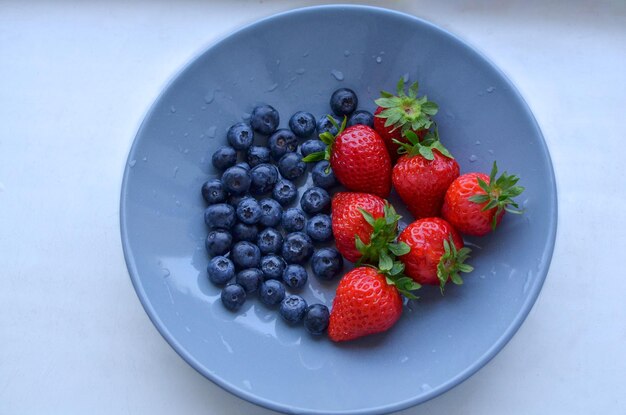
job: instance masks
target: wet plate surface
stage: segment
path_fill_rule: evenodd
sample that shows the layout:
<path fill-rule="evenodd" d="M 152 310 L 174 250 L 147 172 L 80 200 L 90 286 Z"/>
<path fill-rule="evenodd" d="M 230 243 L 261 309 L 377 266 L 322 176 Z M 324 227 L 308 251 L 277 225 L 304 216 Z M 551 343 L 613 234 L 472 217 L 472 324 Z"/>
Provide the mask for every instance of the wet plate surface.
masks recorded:
<path fill-rule="evenodd" d="M 501 349 L 522 323 L 538 295 L 549 266 L 556 229 L 556 192 L 549 154 L 535 120 L 520 95 L 498 69 L 457 38 L 428 23 L 402 14 L 368 7 L 334 6 L 299 10 L 275 16 L 246 27 L 209 48 L 177 75 L 152 107 L 138 133 L 128 159 L 122 190 L 121 209 L 122 238 L 130 275 L 142 303 L 157 328 L 182 357 L 205 376 L 230 391 L 257 404 L 288 412 L 325 413 L 380 413 L 415 405 L 448 390 L 480 368 Z M 307 110 L 318 116 L 328 112 L 328 98 L 336 87 L 350 87 L 358 93 L 362 108 L 372 111 L 380 89 L 392 90 L 401 75 L 420 82 L 422 91 L 441 106 L 437 119 L 443 143 L 456 155 L 462 171 L 489 170 L 494 158 L 502 169 L 519 175 L 527 190 L 520 199 L 526 212 L 523 216 L 508 216 L 496 234 L 472 241 L 474 272 L 466 277 L 464 286 L 450 288 L 442 298 L 436 288 L 421 290 L 421 300 L 407 308 L 402 319 L 390 332 L 342 345 L 308 335 L 302 327 L 288 327 L 276 313 L 252 299 L 236 314 L 225 311 L 219 299 L 219 290 L 206 279 L 204 204 L 199 191 L 202 182 L 215 175 L 209 159 L 213 150 L 225 142 L 225 131 L 259 103 L 268 103 L 280 110 L 282 127 L 294 111 Z M 312 277 L 302 295 L 309 301 L 331 305 L 336 283 L 321 284 Z M 393 197 L 392 201 L 408 222 L 410 218 Z"/>

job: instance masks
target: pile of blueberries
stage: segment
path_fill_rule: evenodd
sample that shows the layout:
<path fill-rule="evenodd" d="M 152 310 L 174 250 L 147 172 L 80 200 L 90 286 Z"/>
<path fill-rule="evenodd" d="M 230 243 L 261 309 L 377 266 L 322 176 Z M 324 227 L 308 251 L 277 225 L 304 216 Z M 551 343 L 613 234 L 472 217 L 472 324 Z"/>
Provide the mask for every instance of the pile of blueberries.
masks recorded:
<path fill-rule="evenodd" d="M 336 134 L 337 130 L 330 117 L 340 124 L 343 117 L 349 117 L 348 125 L 363 124 L 373 126 L 373 115 L 366 111 L 355 111 L 358 103 L 356 93 L 343 87 L 332 94 L 330 102 L 334 115 L 325 115 L 317 121 L 311 113 L 298 111 L 289 119 L 289 128 L 279 128 L 280 115 L 270 104 L 254 107 L 248 123 L 240 122 L 230 126 L 226 136 L 229 145 L 218 148 L 212 155 L 212 165 L 221 172 L 221 177 L 208 180 L 201 188 L 202 195 L 208 206 L 204 213 L 204 220 L 209 230 L 206 240 L 206 249 L 211 258 L 207 267 L 209 281 L 222 287 L 221 300 L 226 308 L 234 311 L 240 308 L 251 294 L 256 292 L 260 301 L 267 306 L 278 306 L 280 315 L 289 323 L 295 324 L 303 320 L 306 330 L 313 334 L 321 334 L 327 328 L 330 310 L 323 304 L 308 305 L 300 295 L 290 293 L 304 288 L 308 279 L 306 264 L 310 261 L 312 273 L 320 280 L 333 280 L 343 269 L 343 260 L 336 248 L 313 246 L 332 240 L 330 209 L 331 199 L 328 191 L 338 184 L 327 160 L 318 161 L 311 170 L 313 186 L 305 190 L 297 204 L 298 187 L 306 182 L 307 166 L 301 159 L 314 152 L 324 151 L 326 146 L 320 139 L 310 137 L 327 131 Z M 266 145 L 255 145 L 255 135 L 261 136 Z"/>

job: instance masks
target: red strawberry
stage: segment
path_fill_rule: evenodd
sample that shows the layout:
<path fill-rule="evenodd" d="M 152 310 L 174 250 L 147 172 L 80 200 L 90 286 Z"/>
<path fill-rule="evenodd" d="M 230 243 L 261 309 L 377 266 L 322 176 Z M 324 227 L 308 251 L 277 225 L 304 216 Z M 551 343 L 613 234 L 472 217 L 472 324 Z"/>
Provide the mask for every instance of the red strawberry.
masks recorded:
<path fill-rule="evenodd" d="M 426 96 L 417 99 L 418 85 L 417 81 L 409 87 L 408 96 L 405 92 L 405 80 L 401 78 L 397 86 L 397 96 L 382 90 L 381 97 L 374 102 L 379 106 L 375 112 L 374 127 L 383 140 L 393 161 L 398 159 L 397 153 L 399 146 L 392 140 L 405 141 L 404 134 L 408 131 L 413 131 L 420 139 L 425 136 L 432 123 L 431 117 L 438 112 L 437 104 L 428 101 Z"/>
<path fill-rule="evenodd" d="M 313 153 L 302 159 L 307 162 L 318 161 L 324 159 L 329 160 L 336 178 L 347 188 L 353 191 L 371 193 L 383 197 L 387 197 L 391 189 L 391 162 L 383 141 L 373 128 L 363 125 L 356 125 L 346 128 L 347 118 L 344 118 L 342 125 L 337 127 L 339 132 L 334 137 L 330 132 L 320 133 L 320 139 L 328 145 L 325 152 Z M 335 123 L 331 116 L 330 121 Z"/>
<path fill-rule="evenodd" d="M 473 270 L 472 266 L 462 263 L 469 257 L 470 249 L 464 247 L 463 241 L 459 234 L 449 223 L 442 219 L 433 217 L 420 219 L 408 225 L 398 237 L 398 242 L 403 242 L 409 246 L 410 250 L 407 254 L 398 257 L 405 266 L 405 274 L 421 284 L 440 285 L 442 292 L 445 284 L 449 279 L 456 284 L 463 284 L 459 272 L 469 272 Z"/>
<path fill-rule="evenodd" d="M 521 194 L 525 188 L 516 185 L 519 179 L 516 175 L 509 175 L 505 172 L 496 179 L 497 167 L 495 161 L 490 176 L 482 173 L 467 173 L 457 178 L 450 186 L 446 192 L 442 209 L 442 216 L 460 232 L 469 235 L 482 236 L 496 229 L 506 211 L 518 214 L 522 212 L 518 210 L 519 206 L 511 199 Z M 517 208 L 513 209 L 508 206 Z"/>
<path fill-rule="evenodd" d="M 450 185 L 459 175 L 460 170 L 458 164 L 441 144 L 438 139 L 437 133 L 429 133 L 421 144 L 418 137 L 410 131 L 405 134 L 411 143 L 403 144 L 400 151 L 407 153 L 401 157 L 393 168 L 392 179 L 394 187 L 409 210 L 416 219 L 427 217 L 439 216 L 446 191 Z"/>
<path fill-rule="evenodd" d="M 392 327 L 401 316 L 403 304 L 400 293 L 396 287 L 387 283 L 385 276 L 376 269 L 371 267 L 357 267 L 343 277 L 338 286 L 330 315 L 328 330 L 329 337 L 336 342 L 350 340 L 367 335 L 385 331 Z"/>
<path fill-rule="evenodd" d="M 352 262 L 356 262 L 362 255 L 355 246 L 355 237 L 359 237 L 364 244 L 370 243 L 373 226 L 366 221 L 359 209 L 369 212 L 372 217 L 379 218 L 384 216 L 385 200 L 375 195 L 363 193 L 340 192 L 335 194 L 332 200 L 332 228 L 335 241 L 336 247 L 343 257 Z"/>

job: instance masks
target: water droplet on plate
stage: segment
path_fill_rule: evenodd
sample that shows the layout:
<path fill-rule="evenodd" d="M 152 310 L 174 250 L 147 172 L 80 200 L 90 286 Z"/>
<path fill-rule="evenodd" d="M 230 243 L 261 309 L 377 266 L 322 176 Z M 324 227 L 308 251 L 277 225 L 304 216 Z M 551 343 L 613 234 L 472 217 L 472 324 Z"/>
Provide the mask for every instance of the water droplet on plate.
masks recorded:
<path fill-rule="evenodd" d="M 267 91 L 267 92 L 271 92 L 277 89 L 279 85 L 277 84 L 279 83 L 275 83 L 271 85 L 270 86 Z"/>
<path fill-rule="evenodd" d="M 425 383 L 421 385 L 422 392 L 423 391 L 427 391 L 432 389 L 432 388 L 429 384 Z"/>
<path fill-rule="evenodd" d="M 216 134 L 217 127 L 216 126 L 212 126 L 207 130 L 206 135 L 207 137 L 213 139 L 211 138 L 215 138 Z"/>
<path fill-rule="evenodd" d="M 189 135 L 188 131 L 187 133 L 186 131 L 183 135 L 184 137 L 188 137 Z"/>
<path fill-rule="evenodd" d="M 169 277 L 171 274 L 169 269 L 167 268 L 162 268 L 162 276 L 165 278 Z"/>
<path fill-rule="evenodd" d="M 469 157 L 469 161 L 473 163 L 474 162 L 478 160 L 478 157 L 476 155 L 472 155 Z"/>
<path fill-rule="evenodd" d="M 301 75 L 305 73 L 307 71 L 303 68 L 298 68 L 295 72 L 296 74 Z"/>
<path fill-rule="evenodd" d="M 481 143 L 481 141 L 480 140 L 476 140 L 475 143 L 475 145 L 480 145 Z"/>
<path fill-rule="evenodd" d="M 276 62 L 277 67 L 279 64 L 280 66 L 280 61 L 281 63 L 280 59 L 277 59 Z"/>
<path fill-rule="evenodd" d="M 382 58 L 383 57 L 379 56 L 377 57 L 376 58 L 376 63 L 380 64 L 382 62 Z"/>
<path fill-rule="evenodd" d="M 215 91 L 211 91 L 207 93 L 204 98 L 204 102 L 207 104 L 209 104 L 213 102 L 215 98 Z"/>
<path fill-rule="evenodd" d="M 344 76 L 343 72 L 340 71 L 335 69 L 336 70 L 331 70 L 331 74 L 335 79 L 339 81 L 343 81 L 344 80 Z"/>
<path fill-rule="evenodd" d="M 176 206 L 181 206 L 181 202 L 178 200 L 175 201 Z"/>
<path fill-rule="evenodd" d="M 496 89 L 496 88 L 492 86 L 490 87 L 489 87 L 485 90 L 489 93 L 491 93 L 495 91 Z"/>
<path fill-rule="evenodd" d="M 147 157 L 143 157 L 142 160 L 142 161 L 147 162 L 148 158 Z"/>
<path fill-rule="evenodd" d="M 135 166 L 136 165 L 136 161 L 134 158 L 132 161 L 131 159 L 128 163 L 128 164 L 131 168 Z"/>
<path fill-rule="evenodd" d="M 403 79 L 405 83 L 409 81 L 410 77 L 410 75 L 408 72 L 403 75 Z"/>
<path fill-rule="evenodd" d="M 307 51 L 303 53 L 302 57 L 306 57 L 309 56 L 309 51 Z"/>
<path fill-rule="evenodd" d="M 174 166 L 173 174 L 174 179 L 176 177 L 179 170 L 179 167 L 177 166 L 175 168 Z"/>
<path fill-rule="evenodd" d="M 176 108 L 172 105 L 170 108 L 170 112 L 173 113 L 177 112 L 176 111 Z"/>
<path fill-rule="evenodd" d="M 344 54 L 345 57 L 351 56 L 349 55 L 351 54 L 349 50 L 345 50 L 343 54 Z"/>

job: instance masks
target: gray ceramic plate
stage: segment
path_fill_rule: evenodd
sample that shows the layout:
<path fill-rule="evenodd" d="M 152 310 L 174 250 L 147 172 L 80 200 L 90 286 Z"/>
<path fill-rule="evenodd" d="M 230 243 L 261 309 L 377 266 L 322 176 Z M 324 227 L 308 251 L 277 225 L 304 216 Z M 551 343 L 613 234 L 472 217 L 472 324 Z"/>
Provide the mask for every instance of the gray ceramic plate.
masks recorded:
<path fill-rule="evenodd" d="M 462 41 L 443 30 L 417 18 L 387 10 L 357 6 L 329 6 L 298 10 L 267 18 L 240 30 L 206 50 L 179 73 L 153 105 L 135 138 L 124 176 L 121 199 L 121 233 L 128 269 L 141 302 L 161 334 L 190 365 L 223 388 L 254 403 L 285 412 L 328 413 L 380 413 L 405 408 L 435 397 L 461 382 L 487 363 L 515 333 L 536 299 L 546 275 L 552 253 L 557 220 L 557 203 L 554 177 L 547 148 L 533 116 L 515 88 L 495 66 Z M 521 200 L 526 211 L 523 216 L 508 215 L 497 233 L 474 241 L 473 272 L 462 287 L 451 287 L 443 298 L 436 289 L 422 290 L 422 299 L 407 310 L 398 325 L 388 333 L 341 345 L 307 335 L 303 328 L 289 328 L 276 314 L 253 299 L 237 314 L 225 311 L 219 299 L 219 290 L 207 281 L 201 184 L 215 174 L 209 161 L 212 150 L 225 142 L 225 130 L 259 103 L 268 102 L 281 112 L 283 126 L 294 111 L 304 109 L 318 115 L 328 112 L 329 94 L 338 87 L 349 87 L 358 92 L 363 108 L 372 110 L 380 89 L 393 90 L 398 78 L 405 75 L 420 82 L 422 91 L 441 106 L 437 119 L 442 140 L 457 157 L 463 171 L 488 171 L 494 159 L 510 172 L 519 174 L 526 189 Z M 306 299 L 331 305 L 336 283 L 321 285 L 313 279 L 303 293 Z"/>

